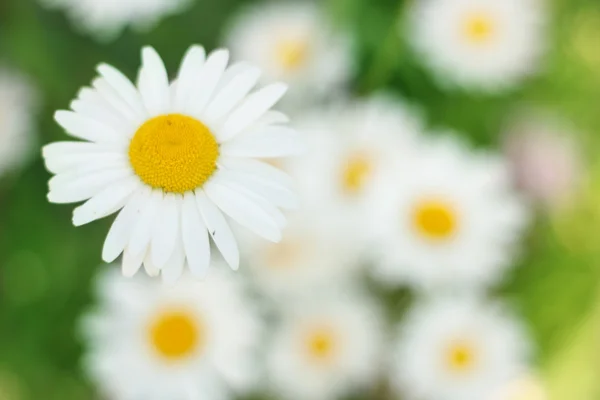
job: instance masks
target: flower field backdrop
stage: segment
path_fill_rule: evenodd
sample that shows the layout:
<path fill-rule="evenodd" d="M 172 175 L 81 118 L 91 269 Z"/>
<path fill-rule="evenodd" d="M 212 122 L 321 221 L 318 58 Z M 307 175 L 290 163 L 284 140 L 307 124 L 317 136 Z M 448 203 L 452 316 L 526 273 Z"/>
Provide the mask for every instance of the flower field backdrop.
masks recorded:
<path fill-rule="evenodd" d="M 206 399 L 334 399 L 497 400 L 600 400 L 600 7 L 598 0 L 503 0 L 504 6 L 481 12 L 488 0 L 288 0 L 284 1 L 240 0 L 139 1 L 129 0 L 1 0 L 0 9 L 0 400 L 139 400 L 118 385 L 145 385 L 140 372 L 126 369 L 106 373 L 94 329 L 111 301 L 138 302 L 117 275 L 118 267 L 102 265 L 102 245 L 114 217 L 76 228 L 71 223 L 72 206 L 48 202 L 48 173 L 40 149 L 48 143 L 67 139 L 54 117 L 55 110 L 67 109 L 82 87 L 90 85 L 100 62 L 115 66 L 133 81 L 140 64 L 140 50 L 148 45 L 157 49 L 173 79 L 187 48 L 198 43 L 208 51 L 227 46 L 233 60 L 247 60 L 262 69 L 265 82 L 284 81 L 291 87 L 279 106 L 302 136 L 306 130 L 307 152 L 290 161 L 272 161 L 296 179 L 302 201 L 283 230 L 280 247 L 265 249 L 265 242 L 240 231 L 241 262 L 237 277 L 250 295 L 242 300 L 237 286 L 214 277 L 172 290 L 195 292 L 189 301 L 228 303 L 212 311 L 223 316 L 235 355 L 217 360 L 221 373 L 247 361 L 243 352 L 251 341 L 256 357 L 249 370 L 262 371 L 251 386 L 226 378 L 221 392 L 203 375 L 198 397 L 161 391 L 152 400 Z M 436 200 L 422 205 L 414 230 L 390 230 L 387 225 L 403 223 L 396 212 L 424 190 L 426 182 L 446 194 L 458 192 L 467 215 L 481 224 L 459 249 L 433 257 L 427 247 L 464 227 L 452 210 Z M 339 370 L 311 368 L 325 359 L 335 362 L 335 335 L 319 331 L 307 350 L 317 361 L 303 365 L 290 338 L 299 321 L 315 313 L 352 334 L 347 339 L 352 345 Z M 472 332 L 481 347 L 509 354 L 511 360 L 487 360 L 495 366 L 486 372 L 475 347 L 463 342 L 449 350 L 448 378 L 424 361 L 445 332 L 462 318 L 481 325 Z M 385 169 L 388 157 L 398 162 L 359 207 L 342 196 L 360 189 L 371 168 Z M 462 7 L 473 7 L 474 19 L 464 23 L 464 37 L 455 42 L 445 29 Z M 343 161 L 346 148 L 366 149 L 375 144 L 368 157 Z M 345 167 L 342 195 L 334 191 L 336 162 Z M 467 385 L 457 376 L 478 367 L 484 372 Z M 134 277 L 150 291 L 161 278 Z M 162 346 L 155 334 L 154 345 L 166 355 L 186 350 Z M 308 233 L 315 246 L 285 240 Z M 391 153 L 389 144 L 402 137 L 407 149 Z M 527 380 L 528 385 L 503 390 L 514 381 Z M 299 268 L 310 272 L 285 275 L 281 270 Z M 495 180 L 500 163 L 510 172 Z M 421 247 L 419 233 L 433 240 Z M 147 311 L 131 308 L 131 317 Z M 365 123 L 365 132 L 354 134 Z M 437 170 L 449 173 L 441 179 Z"/>

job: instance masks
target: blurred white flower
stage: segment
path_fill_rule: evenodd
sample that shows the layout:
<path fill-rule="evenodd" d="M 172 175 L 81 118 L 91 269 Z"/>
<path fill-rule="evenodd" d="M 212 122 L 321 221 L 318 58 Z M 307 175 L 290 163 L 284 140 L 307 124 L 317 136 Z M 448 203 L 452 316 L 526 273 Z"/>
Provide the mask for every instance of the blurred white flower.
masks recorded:
<path fill-rule="evenodd" d="M 279 157 L 297 153 L 302 147 L 299 136 L 285 125 L 288 121 L 285 115 L 269 109 L 285 94 L 286 86 L 281 83 L 272 84 L 251 93 L 260 73 L 257 68 L 244 64 L 236 64 L 227 68 L 228 54 L 227 50 L 216 50 L 207 57 L 202 46 L 192 46 L 184 58 L 176 83 L 170 84 L 164 63 L 154 49 L 147 47 L 142 52 L 143 60 L 137 87 L 115 68 L 105 64 L 98 66 L 100 77 L 94 80 L 92 88 L 83 88 L 71 105 L 72 111 L 57 111 L 55 118 L 68 134 L 83 141 L 59 142 L 44 146 L 43 153 L 48 170 L 56 175 L 49 182 L 49 201 L 56 203 L 86 202 L 74 210 L 73 223 L 79 226 L 120 211 L 107 236 L 102 255 L 105 262 L 112 262 L 123 252 L 123 274 L 133 276 L 143 264 L 150 275 L 162 274 L 169 281 L 177 280 L 187 263 L 194 275 L 204 276 L 211 260 L 209 235 L 232 269 L 238 269 L 239 257 L 237 242 L 223 213 L 258 235 L 272 241 L 279 242 L 285 219 L 278 208 L 294 208 L 297 200 L 290 187 L 289 177 L 275 168 L 254 158 Z"/>
<path fill-rule="evenodd" d="M 364 212 L 365 203 L 374 188 L 373 183 L 388 170 L 397 162 L 412 153 L 415 141 L 421 131 L 421 121 L 418 115 L 400 101 L 388 95 L 379 95 L 372 98 L 347 104 L 339 104 L 322 111 L 315 111 L 297 119 L 297 125 L 305 136 L 310 149 L 305 156 L 290 160 L 286 168 L 298 183 L 298 188 L 305 205 L 316 208 L 326 208 L 330 214 L 335 214 L 356 224 L 346 235 L 352 234 L 362 239 L 371 216 Z M 388 184 L 395 185 L 395 177 Z"/>
<path fill-rule="evenodd" d="M 26 161 L 31 153 L 34 141 L 34 123 L 37 112 L 37 94 L 31 84 L 24 77 L 12 70 L 5 67 L 0 67 L 0 176 L 19 167 Z"/>
<path fill-rule="evenodd" d="M 548 400 L 549 398 L 544 384 L 539 378 L 534 375 L 522 375 L 517 378 L 511 379 L 504 384 L 500 385 L 499 389 L 493 391 L 491 397 L 485 397 L 485 400 Z"/>
<path fill-rule="evenodd" d="M 307 300 L 287 310 L 280 327 L 275 334 L 267 361 L 267 378 L 276 394 L 282 398 L 294 400 L 318 400 L 335 399 L 344 395 L 367 389 L 374 382 L 379 371 L 382 341 L 382 324 L 378 308 L 368 300 L 355 294 L 328 291 L 328 297 L 313 296 L 311 300 Z"/>
<path fill-rule="evenodd" d="M 422 0 L 413 2 L 413 7 L 409 13 L 409 27 L 408 38 L 415 50 L 423 57 L 423 61 L 431 68 L 442 83 L 454 83 L 470 89 L 477 89 L 489 91 L 499 91 L 513 87 L 526 77 L 533 74 L 539 69 L 543 53 L 545 49 L 544 30 L 545 11 L 543 0 Z"/>
<path fill-rule="evenodd" d="M 281 80 L 290 84 L 291 88 L 288 98 L 295 106 L 304 105 L 313 105 L 317 99 L 330 96 L 344 87 L 348 82 L 353 71 L 353 58 L 351 52 L 351 42 L 349 36 L 334 29 L 319 5 L 312 2 L 273 2 L 266 4 L 261 3 L 246 9 L 235 19 L 227 35 L 226 42 L 235 58 L 250 61 L 261 67 L 267 80 Z"/>
<path fill-rule="evenodd" d="M 190 4 L 192 0 L 39 0 L 42 4 L 50 8 L 55 8 L 64 10 L 79 30 L 91 34 L 99 40 L 114 40 L 126 26 L 130 25 L 139 30 L 148 30 L 157 23 L 163 17 L 181 12 Z"/>
<path fill-rule="evenodd" d="M 373 242 L 379 260 L 372 273 L 385 284 L 395 285 L 405 283 L 424 289 L 455 288 L 483 288 L 498 281 L 513 261 L 517 244 L 527 221 L 527 210 L 516 193 L 512 189 L 509 170 L 504 160 L 492 154 L 472 151 L 449 133 L 444 138 L 423 140 L 414 157 L 406 157 L 404 163 L 388 171 L 389 176 L 381 179 L 370 201 L 370 226 L 367 231 L 374 233 Z"/>
<path fill-rule="evenodd" d="M 253 387 L 256 377 L 255 351 L 261 327 L 242 285 L 233 272 L 213 269 L 203 283 L 184 278 L 174 285 L 164 285 L 143 275 L 127 280 L 115 271 L 107 270 L 100 275 L 98 281 L 99 302 L 82 320 L 82 329 L 88 351 L 84 359 L 85 370 L 106 397 L 113 400 L 147 399 L 152 400 L 179 399 L 226 400 Z"/>
<path fill-rule="evenodd" d="M 531 113 L 520 117 L 513 121 L 507 129 L 504 136 L 504 146 L 505 152 L 512 163 L 517 182 L 520 188 L 533 199 L 549 207 L 555 208 L 568 204 L 575 196 L 582 182 L 584 168 L 582 158 L 582 152 L 575 140 L 575 133 L 562 121 L 556 118 Z"/>
<path fill-rule="evenodd" d="M 408 399 L 460 400 L 482 400 L 500 384 L 520 373 L 527 365 L 530 355 L 529 343 L 524 331 L 518 322 L 506 314 L 501 307 L 471 298 L 438 298 L 419 305 L 410 312 L 397 338 L 397 346 L 391 380 L 394 386 L 400 392 L 406 394 Z"/>
<path fill-rule="evenodd" d="M 359 275 L 361 264 L 361 243 L 356 243 L 354 230 L 357 228 L 348 219 L 340 217 L 325 210 L 317 210 L 303 207 L 301 211 L 291 213 L 288 218 L 289 223 L 286 227 L 286 233 L 280 243 L 270 243 L 250 237 L 243 244 L 245 258 L 248 262 L 253 279 L 261 293 L 277 301 L 294 299 L 316 290 L 346 285 Z"/>

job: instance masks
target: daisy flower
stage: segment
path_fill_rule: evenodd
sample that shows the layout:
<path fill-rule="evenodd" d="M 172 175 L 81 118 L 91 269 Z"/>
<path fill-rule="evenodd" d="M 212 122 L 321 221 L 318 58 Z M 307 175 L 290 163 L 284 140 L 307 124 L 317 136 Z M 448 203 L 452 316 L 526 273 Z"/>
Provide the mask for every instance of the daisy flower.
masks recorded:
<path fill-rule="evenodd" d="M 422 57 L 424 62 L 439 78 L 442 83 L 454 83 L 468 88 L 489 91 L 498 91 L 512 87 L 538 70 L 545 46 L 544 39 L 544 18 L 545 14 L 542 0 L 422 0 L 413 2 L 413 6 L 409 13 L 409 28 L 408 37 L 411 44 Z"/>
<path fill-rule="evenodd" d="M 518 195 L 512 188 L 509 169 L 503 159 L 493 154 L 472 152 L 461 142 L 448 135 L 441 139 L 428 139 L 423 141 L 414 152 L 419 156 L 406 158 L 405 162 L 386 172 L 390 175 L 381 179 L 370 200 L 370 229 L 378 263 L 373 270 L 375 277 L 387 284 L 410 284 L 418 288 L 431 289 L 443 287 L 482 288 L 497 282 L 512 263 L 517 244 L 527 221 L 526 208 Z"/>
<path fill-rule="evenodd" d="M 422 128 L 418 115 L 396 98 L 383 94 L 368 99 L 347 104 L 334 105 L 325 111 L 308 113 L 297 118 L 297 122 L 308 143 L 310 151 L 303 157 L 288 162 L 286 168 L 295 179 L 305 204 L 315 207 L 329 208 L 331 213 L 339 213 L 345 218 L 364 225 L 364 205 L 374 188 L 374 182 L 397 161 L 412 154 L 415 140 Z"/>
<path fill-rule="evenodd" d="M 549 208 L 559 208 L 572 202 L 578 191 L 581 187 L 584 173 L 583 153 L 576 141 L 574 130 L 567 126 L 565 122 L 554 116 L 548 116 L 538 112 L 524 113 L 509 124 L 505 131 L 504 140 L 504 150 L 513 167 L 517 183 L 521 190 L 532 199 Z"/>
<path fill-rule="evenodd" d="M 296 304 L 287 309 L 282 321 L 271 342 L 272 346 L 267 357 L 267 379 L 272 385 L 272 389 L 281 398 L 301 400 L 308 399 L 320 400 L 340 398 L 345 395 L 366 389 L 375 381 L 379 367 L 380 347 L 382 343 L 382 322 L 379 315 L 379 310 L 369 301 L 362 297 L 346 293 L 328 291 L 330 297 L 314 299 Z"/>
<path fill-rule="evenodd" d="M 20 166 L 26 161 L 32 148 L 33 136 L 34 115 L 37 111 L 37 103 L 35 90 L 23 76 L 5 67 L 0 67 L 0 176 Z"/>
<path fill-rule="evenodd" d="M 327 211 L 306 208 L 290 214 L 285 236 L 279 244 L 247 239 L 242 246 L 253 280 L 261 293 L 275 300 L 288 300 L 304 295 L 309 291 L 330 288 L 333 281 L 338 285 L 347 284 L 360 273 L 360 243 L 356 242 L 353 232 L 354 226 L 351 222 Z"/>
<path fill-rule="evenodd" d="M 260 331 L 260 324 L 244 293 L 238 276 L 229 271 L 213 270 L 203 282 L 183 278 L 174 285 L 164 285 L 145 276 L 127 280 L 111 269 L 102 273 L 98 280 L 99 303 L 82 319 L 82 332 L 88 349 L 84 359 L 84 369 L 106 398 L 117 400 L 147 399 L 151 400 L 188 399 L 225 400 L 251 389 L 256 379 L 254 355 Z"/>
<path fill-rule="evenodd" d="M 56 175 L 50 181 L 49 201 L 56 203 L 86 202 L 74 210 L 73 223 L 79 226 L 120 211 L 107 236 L 102 255 L 105 262 L 112 262 L 123 252 L 123 273 L 132 277 L 143 263 L 149 275 L 161 274 L 169 281 L 176 280 L 187 263 L 194 275 L 204 276 L 210 261 L 209 235 L 230 266 L 237 270 L 239 262 L 237 242 L 223 213 L 260 236 L 272 241 L 279 241 L 285 220 L 278 207 L 295 207 L 296 199 L 290 188 L 289 177 L 277 169 L 253 158 L 278 157 L 297 153 L 301 147 L 297 134 L 286 126 L 287 116 L 269 109 L 285 94 L 286 86 L 279 82 L 250 93 L 259 76 L 259 70 L 245 64 L 235 64 L 227 69 L 228 54 L 227 50 L 217 50 L 206 57 L 203 47 L 193 46 L 183 60 L 177 79 L 170 85 L 163 61 L 152 48 L 145 48 L 137 87 L 113 67 L 103 64 L 98 67 L 100 77 L 94 80 L 92 87 L 82 89 L 71 105 L 72 111 L 58 111 L 54 118 L 72 136 L 83 141 L 58 142 L 44 146 L 43 153 L 48 170 Z"/>
<path fill-rule="evenodd" d="M 148 30 L 158 22 L 162 17 L 181 12 L 190 4 L 192 0 L 40 0 L 42 4 L 48 7 L 64 10 L 79 30 L 93 35 L 100 40 L 113 40 L 126 26 L 131 25 L 138 30 Z"/>
<path fill-rule="evenodd" d="M 500 307 L 480 300 L 459 298 L 439 298 L 418 306 L 410 313 L 397 338 L 391 378 L 393 384 L 399 392 L 406 393 L 408 398 L 446 400 L 483 400 L 500 384 L 514 377 L 526 367 L 530 356 L 528 340 L 521 326 Z"/>
<path fill-rule="evenodd" d="M 272 2 L 268 4 L 260 4 L 244 10 L 233 22 L 226 39 L 227 46 L 231 49 L 234 56 L 242 60 L 248 60 L 260 66 L 265 72 L 265 78 L 284 81 L 291 85 L 291 102 L 306 104 L 316 99 L 331 95 L 348 83 L 353 71 L 350 36 L 334 30 L 319 5 L 309 2 Z"/>

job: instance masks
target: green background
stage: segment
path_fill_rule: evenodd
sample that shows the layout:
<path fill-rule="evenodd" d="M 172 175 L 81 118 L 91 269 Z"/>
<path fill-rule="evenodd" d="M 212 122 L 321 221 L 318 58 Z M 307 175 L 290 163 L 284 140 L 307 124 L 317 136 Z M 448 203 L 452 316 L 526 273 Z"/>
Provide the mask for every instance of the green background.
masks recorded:
<path fill-rule="evenodd" d="M 517 90 L 498 96 L 475 96 L 462 92 L 441 90 L 410 53 L 403 39 L 396 34 L 406 3 L 395 0 L 323 0 L 335 23 L 351 32 L 358 45 L 354 51 L 360 67 L 352 85 L 356 94 L 361 96 L 386 87 L 423 107 L 430 126 L 460 129 L 475 146 L 498 147 L 499 131 L 507 115 L 520 106 L 532 104 L 557 113 L 574 123 L 587 166 L 584 184 L 572 208 L 547 213 L 540 211 L 526 239 L 524 257 L 499 292 L 524 316 L 539 347 L 539 369 L 550 388 L 552 400 L 600 400 L 599 358 L 600 352 L 600 236 L 600 165 L 597 155 L 600 145 L 600 2 L 596 0 L 551 0 L 550 46 L 542 73 Z M 95 393 L 78 368 L 82 347 L 76 336 L 76 321 L 82 310 L 92 302 L 91 284 L 100 259 L 101 247 L 111 218 L 78 228 L 70 225 L 72 206 L 50 205 L 46 199 L 48 175 L 37 151 L 31 163 L 19 173 L 3 178 L 0 189 L 0 400 L 42 399 L 47 400 L 93 399 Z M 197 0 L 188 12 L 164 19 L 154 30 L 141 34 L 126 30 L 116 41 L 101 44 L 75 31 L 62 12 L 45 10 L 33 0 L 1 0 L 0 5 L 0 62 L 25 72 L 39 88 L 42 106 L 37 122 L 39 144 L 66 138 L 52 119 L 53 111 L 66 108 L 81 86 L 91 83 L 97 63 L 109 62 L 133 78 L 139 65 L 139 48 L 151 44 L 161 53 L 170 71 L 175 71 L 186 48 L 196 42 L 210 49 L 217 47 L 232 14 L 248 0 Z"/>

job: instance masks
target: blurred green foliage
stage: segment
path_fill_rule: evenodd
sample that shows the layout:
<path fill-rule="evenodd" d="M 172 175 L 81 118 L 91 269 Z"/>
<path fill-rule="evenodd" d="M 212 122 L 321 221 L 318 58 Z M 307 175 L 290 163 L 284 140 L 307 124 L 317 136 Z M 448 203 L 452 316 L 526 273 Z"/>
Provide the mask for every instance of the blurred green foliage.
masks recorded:
<path fill-rule="evenodd" d="M 556 388 L 556 400 L 567 400 L 563 393 L 580 393 L 576 400 L 600 399 L 600 384 L 592 382 L 583 390 L 580 380 L 569 379 L 596 367 L 594 357 L 584 357 L 600 345 L 600 334 L 595 336 L 599 311 L 600 247 L 600 165 L 595 154 L 600 150 L 600 2 L 596 0 L 551 0 L 550 46 L 543 73 L 519 89 L 501 96 L 479 96 L 440 89 L 410 53 L 404 40 L 397 33 L 406 2 L 395 0 L 324 0 L 336 24 L 350 31 L 357 43 L 355 54 L 360 63 L 354 86 L 357 96 L 383 89 L 395 91 L 423 108 L 430 127 L 450 127 L 462 132 L 475 145 L 489 147 L 498 145 L 498 133 L 508 113 L 522 105 L 533 104 L 554 111 L 575 122 L 590 166 L 583 192 L 574 208 L 552 215 L 539 215 L 527 238 L 522 261 L 500 291 L 526 319 L 539 347 L 539 363 L 547 378 L 568 386 Z M 85 381 L 78 364 L 82 348 L 76 337 L 76 319 L 92 299 L 91 284 L 110 219 L 75 229 L 70 222 L 71 206 L 50 205 L 46 200 L 48 175 L 38 155 L 25 170 L 1 182 L 0 202 L 0 400 L 40 399 L 73 400 L 93 398 L 93 389 Z M 218 46 L 230 16 L 247 0 L 197 0 L 188 12 L 164 19 L 153 31 L 141 34 L 127 31 L 113 43 L 98 43 L 74 30 L 62 12 L 45 10 L 33 0 L 3 0 L 0 4 L 0 61 L 25 72 L 40 89 L 43 107 L 37 123 L 40 144 L 65 138 L 52 119 L 53 110 L 65 108 L 81 86 L 89 84 L 99 61 L 111 63 L 133 78 L 139 65 L 139 48 L 147 43 L 157 47 L 171 72 L 177 69 L 181 56 L 191 43 L 200 43 L 211 49 Z M 401 293 L 395 297 L 403 304 L 405 296 Z"/>

